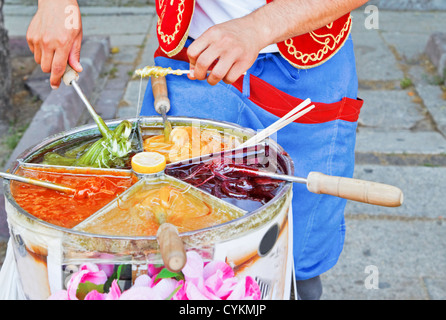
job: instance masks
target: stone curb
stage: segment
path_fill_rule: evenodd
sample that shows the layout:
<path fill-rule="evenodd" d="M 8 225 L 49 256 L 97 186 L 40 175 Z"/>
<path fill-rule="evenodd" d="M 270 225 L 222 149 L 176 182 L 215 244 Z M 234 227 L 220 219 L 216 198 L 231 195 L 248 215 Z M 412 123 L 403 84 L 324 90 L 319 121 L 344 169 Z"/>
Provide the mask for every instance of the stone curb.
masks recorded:
<path fill-rule="evenodd" d="M 44 100 L 39 110 L 34 117 L 6 164 L 5 169 L 9 168 L 21 153 L 30 147 L 40 142 L 44 139 L 50 136 L 72 128 L 76 126 L 85 110 L 85 108 L 81 100 L 72 88 L 61 84 L 59 89 L 51 91 Z M 81 56 L 81 62 L 83 69 L 78 82 L 85 95 L 89 98 L 94 90 L 96 80 L 98 79 L 103 66 L 108 58 L 110 50 L 109 37 L 88 37 L 83 42 Z M 48 81 L 37 76 L 28 83 L 32 88 L 35 82 L 45 83 L 44 85 L 49 86 Z"/>
<path fill-rule="evenodd" d="M 436 67 L 438 75 L 443 78 L 446 85 L 446 79 L 444 79 L 446 77 L 446 34 L 439 32 L 432 33 L 426 46 L 425 52 L 426 54 L 434 65 Z"/>

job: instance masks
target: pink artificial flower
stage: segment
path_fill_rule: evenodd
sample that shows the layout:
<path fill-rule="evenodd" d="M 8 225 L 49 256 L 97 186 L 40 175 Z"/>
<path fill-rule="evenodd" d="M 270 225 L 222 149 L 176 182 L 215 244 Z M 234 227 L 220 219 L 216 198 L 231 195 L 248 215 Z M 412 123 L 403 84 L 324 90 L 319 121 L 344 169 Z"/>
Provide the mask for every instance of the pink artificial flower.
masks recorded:
<path fill-rule="evenodd" d="M 174 279 L 170 278 L 166 279 L 162 279 L 154 283 L 150 276 L 146 275 L 140 275 L 135 281 L 134 285 L 123 293 L 120 298 L 122 300 L 163 300 L 168 298 L 177 289 L 178 285 L 178 281 Z"/>
<path fill-rule="evenodd" d="M 221 261 L 212 261 L 204 264 L 201 256 L 192 250 L 187 253 L 187 262 L 182 271 L 185 277 L 185 293 L 188 299 L 193 300 L 204 300 L 249 299 L 260 299 L 260 291 L 256 282 L 250 277 L 240 280 L 236 278 L 232 269 L 229 265 Z"/>
<path fill-rule="evenodd" d="M 234 273 L 231 267 L 226 263 L 222 261 L 210 261 L 209 263 L 205 264 L 204 271 L 203 269 L 203 274 L 205 278 L 208 278 L 217 271 L 222 271 L 223 273 L 223 278 L 225 279 L 234 277 Z"/>
<path fill-rule="evenodd" d="M 109 277 L 113 275 L 114 271 L 114 264 L 98 264 L 98 268 L 106 273 L 107 277 Z M 106 260 L 107 259 L 111 260 L 115 257 L 111 254 L 101 253 L 99 254 L 94 256 L 94 258 Z"/>
<path fill-rule="evenodd" d="M 132 287 L 129 289 L 123 292 L 120 298 L 120 300 L 161 300 L 161 298 L 158 294 L 153 288 L 140 286 L 138 287 Z"/>
<path fill-rule="evenodd" d="M 162 269 L 149 265 L 149 274 L 140 275 L 135 281 L 131 288 L 122 293 L 116 279 L 112 282 L 109 293 L 100 293 L 96 290 L 92 290 L 85 296 L 85 300 L 162 300 L 166 299 L 179 300 L 236 300 L 247 299 L 260 300 L 260 288 L 253 278 L 248 276 L 239 280 L 229 265 L 221 261 L 204 262 L 200 255 L 194 251 L 188 251 L 187 256 L 187 262 L 182 271 L 185 279 L 179 281 L 173 278 L 167 278 L 154 281 L 157 275 Z M 62 290 L 50 296 L 49 300 L 77 300 L 76 294 L 79 284 L 88 281 L 98 285 L 104 284 L 107 280 L 106 272 L 94 264 L 88 263 L 81 266 L 78 272 L 73 274 L 67 286 L 67 290 Z"/>
<path fill-rule="evenodd" d="M 249 297 L 253 299 L 254 300 L 260 300 L 261 298 L 261 292 L 258 284 L 252 277 L 248 276 L 245 279 L 245 297 Z"/>
<path fill-rule="evenodd" d="M 198 288 L 196 284 L 192 282 L 187 282 L 186 280 L 185 288 L 186 300 L 209 300 L 213 299 L 217 300 L 218 298 L 219 297 L 212 296 L 208 293 L 206 289 L 203 287 Z"/>
<path fill-rule="evenodd" d="M 105 293 L 100 293 L 96 290 L 91 290 L 84 298 L 84 300 L 106 300 L 107 294 Z"/>
<path fill-rule="evenodd" d="M 178 286 L 178 282 L 177 280 L 172 278 L 167 278 L 169 279 L 162 279 L 158 282 L 152 287 L 162 299 L 167 299 L 175 290 Z"/>
<path fill-rule="evenodd" d="M 98 285 L 103 284 L 107 281 L 107 277 L 105 272 L 99 269 L 97 265 L 90 263 L 88 263 L 81 266 L 78 272 L 74 273 L 71 278 L 67 286 L 68 300 L 79 300 L 76 296 L 77 289 L 80 283 L 84 283 L 88 281 Z"/>
<path fill-rule="evenodd" d="M 68 292 L 65 290 L 61 290 L 52 294 L 48 299 L 49 300 L 68 300 Z"/>
<path fill-rule="evenodd" d="M 108 294 L 106 294 L 106 300 L 116 300 L 120 299 L 121 295 L 122 295 L 121 290 L 116 279 L 114 279 L 110 287 Z"/>
<path fill-rule="evenodd" d="M 221 299 L 225 300 L 231 293 L 238 280 L 234 277 L 234 273 L 231 267 L 227 264 L 223 262 L 219 261 L 213 261 L 205 265 L 203 272 L 204 277 L 205 281 L 205 285 L 209 292 Z"/>
<path fill-rule="evenodd" d="M 153 264 L 149 264 L 148 267 L 148 275 L 153 278 L 165 267 L 161 265 L 162 266 L 157 267 Z"/>
<path fill-rule="evenodd" d="M 110 264 L 98 264 L 98 269 L 104 271 L 107 277 L 109 277 L 113 275 L 114 271 L 114 265 Z"/>
<path fill-rule="evenodd" d="M 177 282 L 177 288 L 179 288 L 177 292 L 173 295 L 172 300 L 187 300 L 187 297 L 185 288 L 185 284 L 184 280 L 181 280 Z"/>
<path fill-rule="evenodd" d="M 232 292 L 227 298 L 227 300 L 260 300 L 261 295 L 260 294 L 260 289 L 257 284 L 251 277 L 247 276 L 247 277 L 238 282 L 234 287 Z"/>
<path fill-rule="evenodd" d="M 133 287 L 152 287 L 153 283 L 152 277 L 147 274 L 142 274 L 136 278 L 134 282 Z"/>
<path fill-rule="evenodd" d="M 182 272 L 185 277 L 189 281 L 195 282 L 198 283 L 203 277 L 203 271 L 204 265 L 203 261 L 201 257 L 197 252 L 193 251 L 189 251 L 185 254 L 187 255 L 187 260 L 185 265 L 182 270 Z"/>

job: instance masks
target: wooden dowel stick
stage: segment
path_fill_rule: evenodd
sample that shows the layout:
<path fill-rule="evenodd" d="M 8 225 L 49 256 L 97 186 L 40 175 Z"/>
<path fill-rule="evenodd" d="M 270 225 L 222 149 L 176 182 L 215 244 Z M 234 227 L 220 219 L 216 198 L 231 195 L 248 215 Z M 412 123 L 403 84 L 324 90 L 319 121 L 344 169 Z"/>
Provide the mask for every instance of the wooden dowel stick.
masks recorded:
<path fill-rule="evenodd" d="M 177 228 L 173 225 L 169 223 L 163 223 L 159 228 L 157 234 L 157 239 L 160 247 L 160 251 L 165 267 L 169 270 L 173 272 L 177 272 L 181 271 L 185 264 L 187 259 L 185 250 L 184 245 L 178 233 Z"/>

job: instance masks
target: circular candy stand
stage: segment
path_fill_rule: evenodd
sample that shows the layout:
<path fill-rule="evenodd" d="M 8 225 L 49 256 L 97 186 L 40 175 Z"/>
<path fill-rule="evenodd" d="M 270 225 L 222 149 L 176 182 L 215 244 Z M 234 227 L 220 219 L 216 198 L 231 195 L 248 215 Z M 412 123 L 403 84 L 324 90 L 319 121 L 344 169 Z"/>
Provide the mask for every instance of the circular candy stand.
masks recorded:
<path fill-rule="evenodd" d="M 242 200 L 235 190 L 232 198 L 214 194 L 202 183 L 195 186 L 187 180 L 194 165 L 202 165 L 214 160 L 213 155 L 202 156 L 187 161 L 187 171 L 183 165 L 185 161 L 167 163 L 164 170 L 156 174 L 140 174 L 132 170 L 129 160 L 118 168 L 98 168 L 48 164 L 43 161 L 45 155 L 73 149 L 86 141 L 94 141 L 101 137 L 96 125 L 87 125 L 50 137 L 23 153 L 10 169 L 10 173 L 46 179 L 57 177 L 61 181 L 68 184 L 74 181 L 86 183 L 95 179 L 113 181 L 110 185 L 116 188 L 113 192 L 105 192 L 101 201 L 86 202 L 51 190 L 53 197 L 63 197 L 62 202 L 55 198 L 46 204 L 29 202 L 26 207 L 21 201 L 26 198 L 39 198 L 35 190 L 32 197 L 20 196 L 26 185 L 15 181 L 4 180 L 7 217 L 10 230 L 10 243 L 12 247 L 21 288 L 26 299 L 46 299 L 58 292 L 66 290 L 73 278 L 86 265 L 110 270 L 108 276 L 113 274 L 122 292 L 131 289 L 139 277 L 147 275 L 154 278 L 153 270 L 163 270 L 164 262 L 156 230 L 166 219 L 153 226 L 150 234 L 146 225 L 149 221 L 143 203 L 160 190 L 178 190 L 179 195 L 188 199 L 183 201 L 183 205 L 172 211 L 176 218 L 166 221 L 174 223 L 187 256 L 186 268 L 191 257 L 199 257 L 204 265 L 218 262 L 230 267 L 233 283 L 251 281 L 256 293 L 249 298 L 272 299 L 286 299 L 290 297 L 292 265 L 292 236 L 289 217 L 292 194 L 292 182 L 276 182 L 270 198 L 265 201 Z M 241 153 L 225 152 L 217 156 L 244 162 L 256 159 L 251 163 L 275 164 L 267 169 L 286 174 L 293 174 L 293 161 L 274 140 L 260 146 L 242 149 Z M 173 128 L 197 125 L 242 140 L 254 135 L 254 131 L 230 123 L 183 117 L 170 117 Z M 163 125 L 160 117 L 144 117 L 128 120 L 132 125 L 132 155 L 143 151 L 145 138 L 162 133 Z M 193 202 L 212 213 L 212 219 L 203 216 L 190 218 L 199 223 L 189 224 L 187 217 L 196 214 L 197 210 L 181 215 L 182 210 Z M 66 216 L 63 224 L 52 220 L 51 213 L 59 210 L 61 219 L 69 206 L 74 206 L 75 218 Z M 188 277 L 178 279 L 179 272 L 170 274 L 177 284 L 169 298 L 181 288 L 187 288 Z M 116 128 L 122 120 L 106 121 L 108 128 Z M 33 210 L 45 212 L 45 218 L 37 217 Z M 80 213 L 88 211 L 92 212 L 85 216 Z M 185 293 L 180 298 L 188 298 Z"/>

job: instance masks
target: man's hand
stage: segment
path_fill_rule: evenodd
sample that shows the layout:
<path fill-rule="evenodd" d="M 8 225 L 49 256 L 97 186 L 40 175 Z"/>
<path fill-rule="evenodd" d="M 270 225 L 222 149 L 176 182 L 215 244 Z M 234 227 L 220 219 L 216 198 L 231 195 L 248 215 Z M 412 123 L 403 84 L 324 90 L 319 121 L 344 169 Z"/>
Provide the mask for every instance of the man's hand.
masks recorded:
<path fill-rule="evenodd" d="M 187 50 L 191 69 L 195 72 L 189 78 L 202 80 L 206 78 L 208 69 L 213 66 L 212 70 L 207 79 L 209 84 L 214 85 L 222 80 L 229 84 L 234 82 L 253 64 L 264 44 L 256 35 L 256 29 L 249 23 L 249 19 L 244 18 L 240 18 L 216 25 L 210 28 L 192 43 Z"/>
<path fill-rule="evenodd" d="M 82 72 L 82 67 L 80 64 L 80 55 L 82 36 L 82 29 L 81 16 L 78 5 L 76 0 L 39 0 L 38 5 L 38 9 L 29 26 L 26 37 L 30 49 L 33 53 L 36 62 L 41 65 L 42 71 L 47 73 L 51 73 L 50 80 L 51 87 L 54 89 L 59 87 L 63 75 L 68 62 L 73 69 L 78 72 Z"/>
<path fill-rule="evenodd" d="M 190 69 L 194 71 L 194 75 L 188 78 L 202 80 L 206 78 L 207 71 L 215 64 L 207 79 L 210 84 L 214 85 L 221 80 L 227 83 L 234 83 L 246 70 L 250 68 L 261 50 L 271 44 L 277 43 L 296 36 L 310 32 L 324 26 L 367 2 L 369 0 L 332 0 L 328 1 L 308 0 L 275 0 L 263 6 L 251 13 L 241 18 L 215 25 L 207 30 L 190 45 L 187 52 L 190 60 Z"/>

